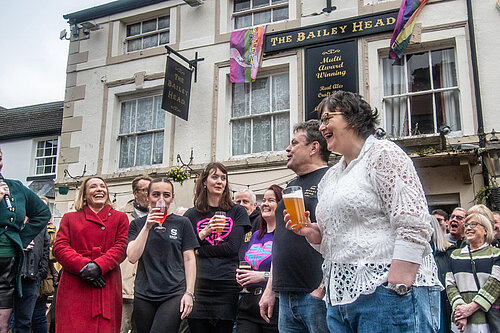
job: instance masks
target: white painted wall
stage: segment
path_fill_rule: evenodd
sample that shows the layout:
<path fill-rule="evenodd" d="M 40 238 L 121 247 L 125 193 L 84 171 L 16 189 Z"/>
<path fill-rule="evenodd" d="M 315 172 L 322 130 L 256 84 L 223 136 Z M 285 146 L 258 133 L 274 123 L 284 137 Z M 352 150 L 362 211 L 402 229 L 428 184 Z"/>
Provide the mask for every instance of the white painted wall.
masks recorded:
<path fill-rule="evenodd" d="M 32 175 L 32 159 L 34 159 L 32 152 L 33 143 L 33 139 L 21 139 L 13 141 L 0 142 L 0 148 L 2 152 L 2 156 L 4 165 L 1 173 L 6 178 L 19 180 L 23 182 L 23 184 L 27 186 L 30 182 L 25 181 L 27 177 Z"/>

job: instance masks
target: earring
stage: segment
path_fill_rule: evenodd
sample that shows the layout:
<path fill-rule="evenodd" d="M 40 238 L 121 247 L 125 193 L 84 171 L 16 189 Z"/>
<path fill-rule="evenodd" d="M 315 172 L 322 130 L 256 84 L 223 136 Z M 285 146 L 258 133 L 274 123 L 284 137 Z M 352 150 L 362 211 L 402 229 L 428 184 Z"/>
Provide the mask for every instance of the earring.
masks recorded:
<path fill-rule="evenodd" d="M 205 190 L 207 187 L 206 185 L 203 186 Z"/>

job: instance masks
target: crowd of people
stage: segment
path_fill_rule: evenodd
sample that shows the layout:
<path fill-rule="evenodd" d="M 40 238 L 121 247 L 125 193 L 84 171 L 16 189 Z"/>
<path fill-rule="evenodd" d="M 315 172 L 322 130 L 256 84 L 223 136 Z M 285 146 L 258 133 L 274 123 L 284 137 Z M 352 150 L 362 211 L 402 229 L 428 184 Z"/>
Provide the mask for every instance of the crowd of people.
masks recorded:
<path fill-rule="evenodd" d="M 0 332 L 47 332 L 45 313 L 48 295 L 55 291 L 55 332 L 190 332 L 194 333 L 327 332 L 500 332 L 500 214 L 480 204 L 466 210 L 457 206 L 450 215 L 443 209 L 429 211 L 423 189 L 413 163 L 406 153 L 390 141 L 374 138 L 378 115 L 362 97 L 353 93 L 340 91 L 325 98 L 318 107 L 318 119 L 296 124 L 287 152 L 287 167 L 297 175 L 286 187 L 301 186 L 306 220 L 300 228 L 285 207 L 282 187 L 275 184 L 265 190 L 259 206 L 254 193 L 248 189 L 232 194 L 227 167 L 218 162 L 208 163 L 196 180 L 192 208 L 177 213 L 171 209 L 175 196 L 174 184 L 167 178 L 138 177 L 132 181 L 133 198 L 120 211 L 113 208 L 105 180 L 97 175 L 86 178 L 79 188 L 73 212 L 64 214 L 56 237 L 47 204 L 18 181 L 0 178 Z M 340 161 L 328 167 L 330 152 L 342 154 Z M 55 261 L 63 268 L 57 272 Z M 3 165 L 0 150 L 0 172 Z"/>

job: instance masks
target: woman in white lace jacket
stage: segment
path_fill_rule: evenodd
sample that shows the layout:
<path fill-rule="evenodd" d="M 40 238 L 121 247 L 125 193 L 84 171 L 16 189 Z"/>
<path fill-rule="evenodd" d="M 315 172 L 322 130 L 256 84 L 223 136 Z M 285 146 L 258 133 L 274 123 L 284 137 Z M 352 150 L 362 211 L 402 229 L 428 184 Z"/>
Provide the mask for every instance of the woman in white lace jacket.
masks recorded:
<path fill-rule="evenodd" d="M 327 172 L 319 184 L 318 203 L 316 210 L 317 224 L 311 224 L 295 232 L 304 236 L 324 257 L 324 281 L 328 306 L 327 319 L 330 332 L 437 332 L 439 327 L 440 285 L 429 242 L 432 231 L 426 200 L 420 181 L 410 158 L 395 144 L 386 140 L 377 140 L 373 135 L 378 115 L 359 95 L 348 92 L 340 91 L 322 100 L 318 110 L 321 121 L 320 131 L 327 141 L 329 150 L 343 155 L 340 161 Z"/>

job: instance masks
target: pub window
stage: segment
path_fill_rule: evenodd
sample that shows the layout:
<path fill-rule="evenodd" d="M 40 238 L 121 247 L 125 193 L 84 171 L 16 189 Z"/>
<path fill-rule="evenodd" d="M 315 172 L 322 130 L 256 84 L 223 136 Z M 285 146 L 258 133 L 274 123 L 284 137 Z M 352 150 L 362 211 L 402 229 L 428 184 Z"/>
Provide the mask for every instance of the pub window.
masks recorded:
<path fill-rule="evenodd" d="M 233 9 L 234 29 L 241 29 L 279 21 L 286 20 L 289 18 L 289 9 L 288 0 L 234 0 L 233 5 Z"/>
<path fill-rule="evenodd" d="M 51 139 L 38 141 L 36 144 L 35 165 L 35 174 L 40 175 L 55 174 L 56 170 L 57 160 L 58 138 Z"/>
<path fill-rule="evenodd" d="M 152 19 L 132 24 L 126 25 L 126 36 L 127 52 L 131 52 L 154 47 L 161 45 L 168 44 L 170 40 L 170 16 L 163 16 L 161 17 Z"/>
<path fill-rule="evenodd" d="M 119 168 L 124 168 L 137 166 L 161 164 L 163 160 L 164 132 L 165 124 L 165 112 L 161 108 L 162 96 L 156 96 L 124 101 L 121 103 L 120 126 L 118 137 L 120 144 Z"/>
<path fill-rule="evenodd" d="M 461 127 L 458 83 L 454 48 L 440 49 L 405 55 L 399 62 L 386 58 L 382 59 L 384 90 L 383 105 L 386 121 L 385 126 L 388 136 L 395 137 L 439 133 L 439 128 L 443 125 L 449 126 L 452 131 L 460 131 Z"/>
<path fill-rule="evenodd" d="M 290 121 L 290 96 L 289 73 L 281 73 L 259 78 L 251 83 L 232 83 L 232 101 L 231 122 L 232 156 L 263 152 L 284 150 L 289 143 Z"/>

